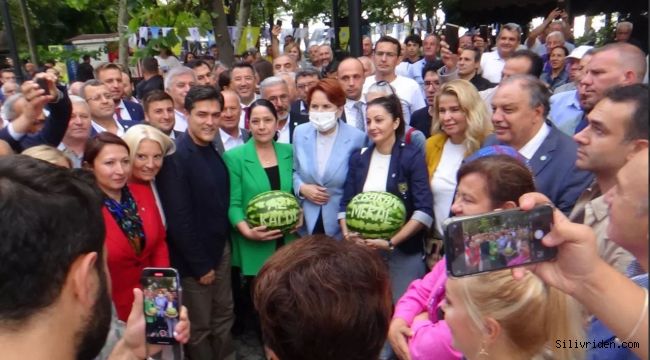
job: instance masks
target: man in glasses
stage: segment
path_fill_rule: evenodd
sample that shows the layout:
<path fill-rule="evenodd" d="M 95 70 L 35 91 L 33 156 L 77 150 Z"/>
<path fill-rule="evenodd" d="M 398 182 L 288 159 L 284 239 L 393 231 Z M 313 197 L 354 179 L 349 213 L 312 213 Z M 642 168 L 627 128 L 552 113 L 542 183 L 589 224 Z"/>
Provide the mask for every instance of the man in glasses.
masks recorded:
<path fill-rule="evenodd" d="M 520 44 L 521 30 L 519 25 L 513 23 L 509 23 L 502 26 L 497 38 L 496 44 L 496 48 L 494 51 L 485 53 L 482 55 L 480 64 L 482 71 L 482 76 L 489 81 L 493 83 L 500 83 L 502 72 L 506 61 L 517 49 Z"/>
<path fill-rule="evenodd" d="M 369 87 L 378 82 L 384 81 L 390 84 L 396 90 L 396 94 L 401 100 L 406 123 L 410 125 L 410 116 L 414 111 L 426 106 L 420 87 L 415 80 L 397 75 L 395 71 L 397 65 L 401 54 L 401 46 L 398 40 L 389 36 L 383 36 L 376 42 L 373 56 L 373 60 L 376 70 L 375 75 L 367 77 L 364 83 L 363 90 L 364 96 L 368 91 Z"/>

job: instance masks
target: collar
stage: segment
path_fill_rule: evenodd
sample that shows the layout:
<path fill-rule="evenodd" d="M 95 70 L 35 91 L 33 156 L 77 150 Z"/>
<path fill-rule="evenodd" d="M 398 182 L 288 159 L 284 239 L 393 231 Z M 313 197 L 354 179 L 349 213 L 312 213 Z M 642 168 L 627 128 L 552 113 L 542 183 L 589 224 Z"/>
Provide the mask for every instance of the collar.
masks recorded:
<path fill-rule="evenodd" d="M 107 130 L 99 124 L 92 120 L 90 125 L 94 128 L 97 133 L 106 132 Z M 124 129 L 120 122 L 114 119 L 112 119 L 116 125 L 117 127 L 117 133 L 116 135 L 121 137 L 124 133 Z"/>
<path fill-rule="evenodd" d="M 545 121 L 538 131 L 518 152 L 528 160 L 532 159 L 536 152 L 544 141 L 550 132 L 551 128 Z"/>
<path fill-rule="evenodd" d="M 176 109 L 174 109 L 175 116 L 179 117 L 186 120 L 187 118 L 187 117 L 183 112 L 179 111 Z"/>
<path fill-rule="evenodd" d="M 116 106 L 116 108 L 122 109 L 126 109 L 126 107 L 124 101 L 121 99 L 119 103 Z"/>
<path fill-rule="evenodd" d="M 241 130 L 238 129 L 238 136 L 236 137 L 234 137 L 229 134 L 220 128 L 219 129 L 220 137 L 222 141 L 224 143 L 231 139 L 243 139 Z"/>
<path fill-rule="evenodd" d="M 354 100 L 347 98 L 346 97 L 346 102 L 344 105 L 345 108 L 349 109 L 353 109 L 356 103 L 361 102 L 362 104 L 366 104 L 365 103 L 363 100 L 363 96 L 358 100 Z"/>

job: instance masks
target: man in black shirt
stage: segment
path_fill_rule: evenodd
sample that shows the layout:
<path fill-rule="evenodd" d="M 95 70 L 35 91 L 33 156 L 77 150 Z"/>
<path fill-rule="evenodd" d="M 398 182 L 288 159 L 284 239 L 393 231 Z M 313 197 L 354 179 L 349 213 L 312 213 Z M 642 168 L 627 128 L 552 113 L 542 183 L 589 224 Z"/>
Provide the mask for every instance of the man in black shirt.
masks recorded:
<path fill-rule="evenodd" d="M 457 66 L 458 70 L 458 74 L 460 78 L 471 82 L 477 89 L 479 91 L 494 87 L 497 85 L 490 82 L 479 74 L 481 53 L 479 49 L 473 46 L 462 49 L 458 58 L 458 62 Z"/>
<path fill-rule="evenodd" d="M 147 57 L 142 60 L 141 64 L 143 75 L 143 80 L 139 82 L 136 88 L 136 96 L 140 101 L 144 98 L 147 93 L 153 90 L 164 90 L 164 82 L 163 78 L 160 74 L 159 67 L 157 60 L 153 57 Z"/>

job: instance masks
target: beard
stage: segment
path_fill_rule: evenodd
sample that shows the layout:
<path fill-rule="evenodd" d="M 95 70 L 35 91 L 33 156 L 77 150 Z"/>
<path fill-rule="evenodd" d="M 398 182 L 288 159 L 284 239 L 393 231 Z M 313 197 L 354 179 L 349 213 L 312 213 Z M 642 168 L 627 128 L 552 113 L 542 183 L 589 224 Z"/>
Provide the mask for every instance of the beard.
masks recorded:
<path fill-rule="evenodd" d="M 77 334 L 76 338 L 80 340 L 77 345 L 77 349 L 76 360 L 90 360 L 95 358 L 102 349 L 106 341 L 108 332 L 111 324 L 111 299 L 108 292 L 107 279 L 103 266 L 99 263 L 98 270 L 100 282 L 97 297 L 89 315 L 83 327 Z"/>

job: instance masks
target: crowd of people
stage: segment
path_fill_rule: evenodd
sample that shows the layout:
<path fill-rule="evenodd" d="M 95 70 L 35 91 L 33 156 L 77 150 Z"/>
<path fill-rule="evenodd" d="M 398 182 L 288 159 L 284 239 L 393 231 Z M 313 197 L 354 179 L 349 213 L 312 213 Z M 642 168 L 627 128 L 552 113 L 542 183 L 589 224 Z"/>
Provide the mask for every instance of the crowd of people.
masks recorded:
<path fill-rule="evenodd" d="M 251 325 L 262 339 L 269 359 L 578 359 L 628 359 L 648 357 L 648 114 L 647 55 L 623 34 L 610 44 L 594 48 L 574 45 L 562 10 L 556 9 L 523 40 L 519 24 L 503 24 L 493 40 L 470 32 L 461 36 L 457 53 L 438 34 L 410 35 L 402 43 L 386 34 L 375 41 L 364 35 L 362 56 L 337 58 L 329 44 L 308 46 L 304 55 L 293 38 L 278 42 L 279 26 L 274 27 L 270 62 L 251 48 L 232 67 L 221 63 L 215 47 L 209 55 L 186 54 L 182 63 L 166 48 L 158 56 L 141 59 L 143 78 L 136 83 L 127 70 L 114 63 L 79 66 L 84 77 L 64 86 L 53 71 L 36 72 L 23 84 L 15 84 L 15 68 L 0 71 L 4 96 L 0 134 L 0 223 L 4 245 L 0 249 L 0 343 L 7 358 L 116 359 L 146 358 L 162 349 L 145 343 L 145 323 L 155 323 L 157 333 L 173 334 L 189 359 L 236 359 L 233 337 Z M 490 270 L 520 264 L 530 257 L 532 234 L 519 224 L 487 233 L 465 234 L 463 261 L 486 273 L 457 279 L 447 274 L 443 248 L 444 222 L 451 216 L 474 215 L 521 206 L 525 211 L 546 203 L 554 204 L 554 226 L 542 242 L 559 250 L 554 260 L 512 270 Z M 407 222 L 388 239 L 366 239 L 346 227 L 346 206 L 355 195 L 370 191 L 390 192 L 403 200 Z M 291 233 L 249 224 L 244 213 L 250 198 L 272 189 L 292 193 L 300 202 L 302 219 Z M 139 282 L 144 267 L 172 267 L 179 272 L 182 295 Z M 583 341 L 594 346 L 566 347 L 562 341 Z"/>

